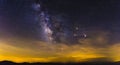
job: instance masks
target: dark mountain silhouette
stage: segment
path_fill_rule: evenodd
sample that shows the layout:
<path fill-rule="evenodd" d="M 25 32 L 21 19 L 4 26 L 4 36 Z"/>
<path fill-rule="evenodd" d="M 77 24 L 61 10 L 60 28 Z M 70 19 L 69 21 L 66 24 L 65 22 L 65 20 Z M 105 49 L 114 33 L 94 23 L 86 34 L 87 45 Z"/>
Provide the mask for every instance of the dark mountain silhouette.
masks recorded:
<path fill-rule="evenodd" d="M 0 65 L 15 65 L 18 64 L 10 61 L 9 61 L 2 61 L 1 60 Z"/>
<path fill-rule="evenodd" d="M 9 61 L 2 61 L 1 60 L 0 65 L 120 65 L 120 62 L 89 62 L 75 63 L 38 63 L 40 62 L 36 63 L 26 63 L 28 62 L 21 63 L 17 63 Z"/>

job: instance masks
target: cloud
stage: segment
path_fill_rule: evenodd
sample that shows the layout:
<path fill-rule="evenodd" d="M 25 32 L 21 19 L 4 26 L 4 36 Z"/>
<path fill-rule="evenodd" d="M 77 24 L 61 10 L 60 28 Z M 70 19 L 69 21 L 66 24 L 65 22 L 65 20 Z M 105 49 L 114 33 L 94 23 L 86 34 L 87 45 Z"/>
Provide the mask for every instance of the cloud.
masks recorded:
<path fill-rule="evenodd" d="M 27 62 L 35 62 L 35 58 L 36 60 L 36 62 L 45 62 L 45 58 L 46 60 L 46 62 L 66 62 L 70 61 L 77 62 L 85 60 L 92 58 L 95 58 L 104 57 L 104 54 L 99 54 L 97 51 L 101 49 L 96 49 L 89 46 L 73 45 L 69 45 L 71 46 L 64 44 L 48 44 L 44 42 L 37 42 L 38 46 L 36 46 L 37 48 L 32 47 L 28 48 L 25 48 L 13 46 L 3 43 L 0 44 L 0 49 L 1 53 L 0 54 L 4 57 L 0 59 L 2 60 L 6 60 L 17 61 L 21 59 L 24 59 L 18 62 L 22 62 L 23 60 Z M 61 60 L 56 60 L 59 59 Z M 42 59 L 44 60 L 41 60 Z"/>
<path fill-rule="evenodd" d="M 0 61 L 4 60 L 8 60 L 16 62 L 80 62 L 97 61 L 112 61 L 117 62 L 115 61 L 120 61 L 120 57 L 119 59 L 120 53 L 119 55 L 120 44 L 118 43 L 114 43 L 114 45 L 109 45 L 109 37 L 108 37 L 106 32 L 102 32 L 98 31 L 100 32 L 95 32 L 93 35 L 93 32 L 88 34 L 91 35 L 88 38 L 84 39 L 80 39 L 78 44 L 68 44 L 70 45 L 63 43 L 49 43 L 41 41 L 35 40 L 29 40 L 22 38 L 24 39 L 17 38 L 5 39 L 0 41 Z"/>

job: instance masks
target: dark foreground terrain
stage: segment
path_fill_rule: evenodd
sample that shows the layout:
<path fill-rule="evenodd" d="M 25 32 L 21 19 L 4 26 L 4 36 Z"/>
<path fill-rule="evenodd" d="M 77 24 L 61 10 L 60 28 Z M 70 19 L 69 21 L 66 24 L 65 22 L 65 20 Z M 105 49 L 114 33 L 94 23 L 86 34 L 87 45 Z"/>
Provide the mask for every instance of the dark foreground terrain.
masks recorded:
<path fill-rule="evenodd" d="M 89 62 L 85 63 L 87 62 L 81 63 L 16 63 L 8 61 L 2 61 L 1 63 L 0 61 L 0 65 L 120 65 L 120 62 L 115 62 L 117 63 L 111 62 Z"/>

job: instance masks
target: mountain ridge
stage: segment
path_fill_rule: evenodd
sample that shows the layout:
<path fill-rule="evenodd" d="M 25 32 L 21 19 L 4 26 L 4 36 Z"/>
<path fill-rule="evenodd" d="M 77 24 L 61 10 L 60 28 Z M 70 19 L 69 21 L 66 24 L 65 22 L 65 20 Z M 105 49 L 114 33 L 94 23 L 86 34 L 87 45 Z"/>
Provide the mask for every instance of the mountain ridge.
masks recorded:
<path fill-rule="evenodd" d="M 82 62 L 78 63 L 80 62 L 76 63 L 70 62 L 66 63 L 68 62 L 64 63 L 52 62 L 44 63 L 40 62 L 36 62 L 32 63 L 26 62 L 18 63 L 10 61 L 0 61 L 0 65 L 120 65 L 120 62 Z"/>

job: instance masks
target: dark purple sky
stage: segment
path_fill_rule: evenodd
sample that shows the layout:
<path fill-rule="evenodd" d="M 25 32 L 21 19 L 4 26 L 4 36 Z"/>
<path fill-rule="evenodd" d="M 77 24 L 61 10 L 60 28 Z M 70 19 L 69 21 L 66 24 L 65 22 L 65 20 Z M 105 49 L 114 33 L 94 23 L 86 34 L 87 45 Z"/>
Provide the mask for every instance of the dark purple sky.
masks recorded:
<path fill-rule="evenodd" d="M 114 34 L 110 36 L 116 37 L 116 35 L 118 40 L 119 36 L 118 34 L 120 31 L 120 12 L 119 14 L 120 8 L 120 1 L 116 0 L 98 0 L 100 1 L 96 0 L 41 0 L 42 7 L 43 7 L 48 10 L 50 14 L 59 15 L 63 15 L 62 17 L 66 19 L 67 21 L 62 20 L 64 21 L 62 23 L 67 26 L 71 28 L 74 26 L 73 24 L 80 26 L 83 28 L 91 28 L 93 27 L 97 29 L 97 28 L 101 28 L 101 29 L 110 31 L 110 32 Z M 35 20 L 35 12 L 31 6 L 35 1 L 38 2 L 38 0 L 0 0 L 0 31 L 4 33 L 0 33 L 2 34 L 0 35 L 4 34 L 6 37 L 6 34 L 12 36 L 20 37 L 35 38 L 35 39 L 38 38 L 39 33 L 38 30 L 39 30 L 38 27 L 39 27 L 37 22 Z"/>

